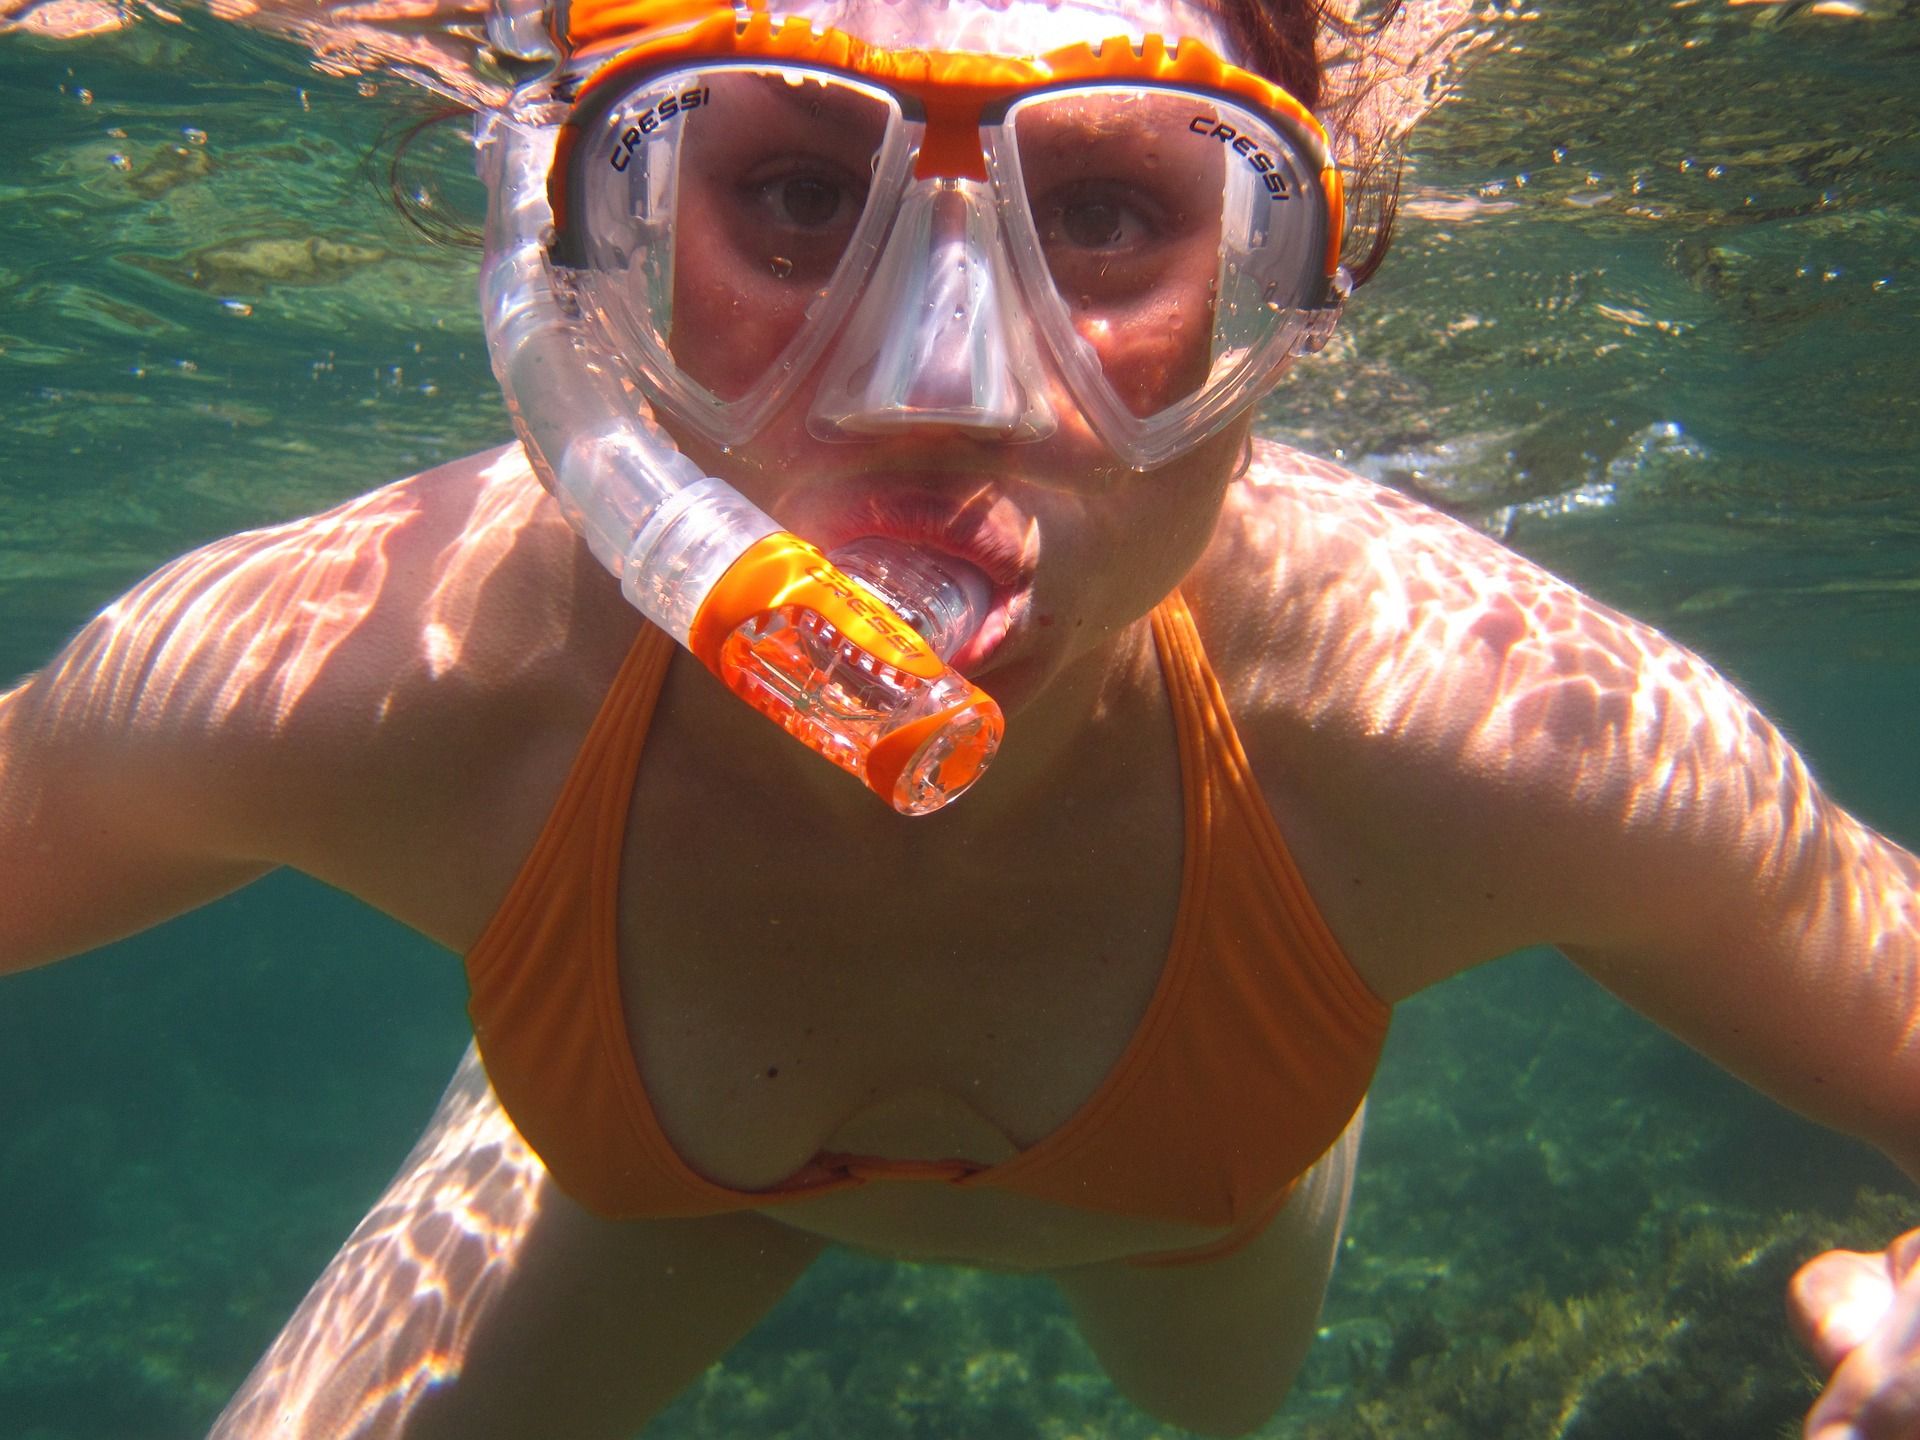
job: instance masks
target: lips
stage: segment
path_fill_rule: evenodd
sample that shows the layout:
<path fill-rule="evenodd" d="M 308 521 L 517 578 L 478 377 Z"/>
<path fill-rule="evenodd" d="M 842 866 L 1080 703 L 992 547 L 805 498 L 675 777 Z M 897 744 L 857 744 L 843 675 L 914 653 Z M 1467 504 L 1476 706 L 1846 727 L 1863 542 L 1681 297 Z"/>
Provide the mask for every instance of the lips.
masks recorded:
<path fill-rule="evenodd" d="M 989 484 L 973 486 L 964 497 L 863 476 L 857 493 L 846 494 L 846 486 L 831 487 L 841 494 L 818 494 L 795 500 L 794 528 L 827 552 L 858 538 L 876 536 L 933 550 L 974 567 L 991 586 L 991 602 L 976 634 L 951 659 L 964 674 L 981 665 L 1002 645 L 1025 609 L 1038 556 L 1038 539 L 1031 522 Z"/>
<path fill-rule="evenodd" d="M 964 499 L 929 491 L 884 488 L 876 491 L 862 486 L 863 493 L 837 505 L 828 497 L 824 504 L 801 504 L 805 514 L 797 517 L 807 536 L 826 551 L 863 536 L 878 536 L 933 549 L 968 563 L 983 573 L 996 590 L 1021 588 L 1031 579 L 1037 548 L 1029 527 L 1015 512 L 1009 501 L 979 489 Z"/>
<path fill-rule="evenodd" d="M 973 676 L 1003 644 L 1013 629 L 1017 612 L 1024 613 L 1027 592 L 1023 591 L 1007 594 L 996 591 L 995 598 L 972 637 L 950 657 L 950 664 L 963 675 Z"/>

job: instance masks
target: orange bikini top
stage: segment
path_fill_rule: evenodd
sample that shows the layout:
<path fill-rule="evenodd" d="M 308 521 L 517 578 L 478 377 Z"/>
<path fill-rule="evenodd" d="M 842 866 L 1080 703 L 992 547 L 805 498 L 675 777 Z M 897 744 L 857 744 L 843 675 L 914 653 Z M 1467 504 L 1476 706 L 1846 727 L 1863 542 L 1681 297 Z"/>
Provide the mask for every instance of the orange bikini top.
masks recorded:
<path fill-rule="evenodd" d="M 674 1218 L 756 1208 L 882 1181 L 994 1188 L 1083 1209 L 1239 1231 L 1277 1209 L 1293 1183 L 1339 1136 L 1366 1093 L 1385 1036 L 1389 1011 L 1351 968 L 1312 902 L 1257 788 L 1185 603 L 1176 592 L 1151 614 L 1158 656 L 1176 716 L 1185 807 L 1184 875 L 1171 952 L 1143 1020 L 1111 1073 L 1063 1127 L 1003 1163 L 898 1161 L 824 1154 L 780 1186 L 752 1193 L 725 1188 L 690 1169 L 663 1135 L 640 1079 L 623 1014 L 616 943 L 616 898 L 629 802 L 654 705 L 674 647 L 662 632 L 647 626 L 617 675 L 531 855 L 467 960 L 473 1026 L 485 1067 L 504 1108 L 565 1192 L 604 1218 Z"/>

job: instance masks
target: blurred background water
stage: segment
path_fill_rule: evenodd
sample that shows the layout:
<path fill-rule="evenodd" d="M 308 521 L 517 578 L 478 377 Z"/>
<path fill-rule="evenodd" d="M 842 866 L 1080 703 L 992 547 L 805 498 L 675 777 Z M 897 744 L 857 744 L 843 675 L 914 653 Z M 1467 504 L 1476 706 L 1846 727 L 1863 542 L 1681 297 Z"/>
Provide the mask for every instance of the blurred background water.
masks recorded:
<path fill-rule="evenodd" d="M 1844 803 L 1908 843 L 1920 838 L 1920 773 L 1911 742 L 1920 682 L 1920 101 L 1920 7 L 1909 0 L 1580 0 L 1489 8 L 1496 45 L 1415 141 L 1396 250 L 1331 349 L 1270 402 L 1263 425 L 1463 516 L 1707 654 L 1765 704 Z M 475 315 L 473 255 L 424 245 L 385 199 L 392 135 L 421 116 L 419 94 L 393 78 L 318 75 L 294 49 L 191 16 L 78 43 L 0 39 L 0 681 L 36 667 L 95 609 L 157 563 L 207 538 L 296 514 L 507 437 Z M 1313 1364 L 1272 1435 L 1751 1436 L 1776 1432 L 1805 1401 L 1807 1380 L 1782 1339 L 1777 1284 L 1815 1240 L 1883 1238 L 1915 1208 L 1888 1166 L 1758 1100 L 1610 1002 L 1551 955 L 1523 955 L 1402 1007 L 1376 1096 L 1348 1246 Z M 281 875 L 147 936 L 0 986 L 0 1440 L 129 1440 L 198 1434 L 405 1152 L 464 1043 L 463 984 L 452 958 L 309 881 Z M 1163 1434 L 1104 1387 L 1043 1284 L 835 1258 L 650 1434 L 1124 1436 Z M 459 125 L 426 132 L 401 183 L 456 220 L 478 212 Z"/>

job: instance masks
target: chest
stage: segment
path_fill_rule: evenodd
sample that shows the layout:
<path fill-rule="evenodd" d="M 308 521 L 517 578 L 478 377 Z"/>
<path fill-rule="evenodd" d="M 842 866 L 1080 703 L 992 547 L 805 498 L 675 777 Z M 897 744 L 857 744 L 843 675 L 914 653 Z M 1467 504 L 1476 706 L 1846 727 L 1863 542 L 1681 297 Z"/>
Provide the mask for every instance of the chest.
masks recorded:
<path fill-rule="evenodd" d="M 1127 746 L 1125 785 L 1089 786 L 1063 773 L 1044 827 L 970 828 L 959 814 L 836 829 L 825 844 L 804 807 L 791 815 L 764 796 L 751 825 L 741 815 L 755 800 L 708 776 L 699 787 L 683 784 L 685 753 L 670 694 L 664 698 L 633 795 L 620 862 L 618 949 L 623 1010 L 637 1069 L 663 1133 L 695 1170 L 740 1189 L 777 1184 L 822 1151 L 845 1150 L 898 1158 L 999 1160 L 1062 1127 L 1117 1065 L 1155 997 L 1174 938 L 1185 841 L 1178 756 L 1169 731 Z"/>

